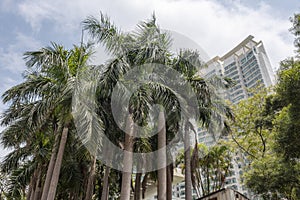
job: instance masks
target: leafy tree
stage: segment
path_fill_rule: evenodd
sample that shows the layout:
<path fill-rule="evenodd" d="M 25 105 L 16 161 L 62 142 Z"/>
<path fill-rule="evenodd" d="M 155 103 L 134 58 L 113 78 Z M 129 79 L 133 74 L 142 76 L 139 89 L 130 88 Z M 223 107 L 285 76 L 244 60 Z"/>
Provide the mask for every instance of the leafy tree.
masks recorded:
<path fill-rule="evenodd" d="M 198 197 L 204 196 L 220 189 L 224 187 L 225 182 L 226 178 L 230 173 L 231 160 L 232 156 L 232 151 L 228 145 L 221 142 L 209 148 L 202 144 L 196 144 L 193 150 L 192 159 L 192 166 L 191 164 L 192 172 L 192 178 L 193 186 L 197 193 Z"/>
<path fill-rule="evenodd" d="M 266 105 L 268 89 L 262 88 L 255 91 L 257 92 L 252 91 L 253 96 L 247 99 L 243 100 L 237 105 L 233 105 L 233 111 L 235 114 L 235 121 L 231 123 L 231 128 L 232 132 L 231 134 L 231 138 L 236 145 L 238 147 L 248 156 L 248 160 L 252 160 L 258 158 L 263 157 L 270 148 L 268 141 L 272 139 L 270 123 L 270 119 L 267 117 L 265 109 Z"/>
<path fill-rule="evenodd" d="M 280 114 L 275 122 L 276 133 L 276 140 L 278 144 L 277 149 L 280 152 L 284 154 L 287 159 L 300 159 L 300 151 L 299 144 L 300 140 L 299 136 L 300 128 L 300 114 L 299 112 L 300 108 L 300 104 L 299 100 L 300 96 L 300 60 L 289 59 L 282 62 L 280 70 L 278 74 L 278 84 L 276 88 L 276 92 L 284 107 Z"/>
<path fill-rule="evenodd" d="M 263 199 L 277 199 L 281 198 L 292 199 L 299 199 L 300 176 L 299 166 L 300 150 L 299 146 L 300 118 L 299 112 L 300 108 L 299 97 L 300 99 L 300 84 L 299 37 L 299 20 L 300 15 L 296 14 L 292 20 L 293 24 L 291 31 L 296 37 L 295 42 L 297 49 L 297 56 L 289 58 L 281 62 L 278 74 L 278 82 L 274 89 L 275 93 L 271 95 L 262 94 L 260 101 L 259 94 L 239 104 L 236 111 L 237 121 L 234 125 L 234 139 L 241 149 L 249 155 L 250 165 L 247 169 L 244 177 L 246 185 L 255 192 L 262 195 Z"/>

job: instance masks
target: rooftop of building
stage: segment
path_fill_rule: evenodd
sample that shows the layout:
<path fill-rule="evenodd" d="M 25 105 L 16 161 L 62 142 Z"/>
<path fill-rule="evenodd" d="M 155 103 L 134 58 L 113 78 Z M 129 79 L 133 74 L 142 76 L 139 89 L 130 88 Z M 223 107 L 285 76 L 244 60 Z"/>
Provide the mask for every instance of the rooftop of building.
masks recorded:
<path fill-rule="evenodd" d="M 203 200 L 216 194 L 224 191 L 226 192 L 228 191 L 232 191 L 236 194 L 238 194 L 244 198 L 245 199 L 250 200 L 250 199 L 241 193 L 237 191 L 230 188 L 223 188 L 221 189 L 216 191 L 202 197 L 196 200 Z"/>
<path fill-rule="evenodd" d="M 206 64 L 208 65 L 215 62 L 219 60 L 219 61 L 223 61 L 232 56 L 232 55 L 236 55 L 236 53 L 240 51 L 242 48 L 246 48 L 251 49 L 248 45 L 251 43 L 255 45 L 260 45 L 258 44 L 263 43 L 261 41 L 257 42 L 254 40 L 254 36 L 250 35 L 249 35 L 241 42 L 228 52 L 224 55 L 220 57 L 218 56 L 216 56 L 209 60 Z"/>

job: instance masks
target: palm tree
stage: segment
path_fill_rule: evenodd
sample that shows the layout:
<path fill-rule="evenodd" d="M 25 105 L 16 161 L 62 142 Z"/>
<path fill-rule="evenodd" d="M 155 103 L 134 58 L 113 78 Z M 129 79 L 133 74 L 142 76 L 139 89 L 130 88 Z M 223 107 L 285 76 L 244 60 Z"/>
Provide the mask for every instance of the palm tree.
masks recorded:
<path fill-rule="evenodd" d="M 48 91 L 51 92 L 58 92 L 63 95 L 59 97 L 55 100 L 59 120 L 60 124 L 63 128 L 55 163 L 52 174 L 49 189 L 48 188 L 43 192 L 44 198 L 51 200 L 55 198 L 56 191 L 59 178 L 63 155 L 69 131 L 72 121 L 71 110 L 72 100 L 72 96 L 74 92 L 74 80 L 77 74 L 77 70 L 78 70 L 84 66 L 89 56 L 90 52 L 84 52 L 86 49 L 75 47 L 74 50 L 68 51 L 64 50 L 61 46 L 55 45 L 54 44 L 54 48 L 46 48 L 41 51 L 33 52 L 29 52 L 25 54 L 27 57 L 29 66 L 31 67 L 35 66 L 44 68 L 44 65 L 51 65 L 45 69 L 45 74 L 53 78 L 55 82 L 58 86 L 55 91 Z"/>
<path fill-rule="evenodd" d="M 167 197 L 167 167 L 163 167 L 163 168 L 158 169 L 158 199 L 166 199 Z M 163 110 L 162 109 L 159 113 L 158 124 L 159 122 L 158 127 L 159 130 L 158 135 L 158 149 L 164 149 L 166 145 L 166 125 L 164 115 L 165 115 Z M 167 166 L 167 158 L 166 151 L 160 151 L 158 155 L 158 164 L 163 166 Z"/>
<path fill-rule="evenodd" d="M 70 127 L 72 128 L 71 103 L 74 87 L 74 81 L 78 70 L 82 68 L 86 63 L 91 52 L 85 47 L 74 47 L 74 49 L 69 51 L 64 49 L 62 46 L 52 43 L 52 47 L 47 47 L 37 51 L 25 53 L 26 64 L 28 68 L 28 73 L 26 74 L 24 82 L 6 91 L 3 96 L 3 102 L 11 102 L 10 108 L 4 117 L 3 122 L 9 125 L 14 124 L 21 125 L 22 120 L 26 120 L 25 128 L 27 126 L 31 135 L 41 132 L 46 132 L 49 128 L 48 121 L 52 122 L 54 118 L 57 120 L 58 130 L 62 131 L 60 138 L 53 146 L 53 155 L 50 163 L 48 166 L 48 171 L 45 186 L 43 192 L 42 199 L 54 199 L 58 182 L 65 147 Z M 26 142 L 30 145 L 30 138 L 27 138 Z M 58 152 L 54 151 L 58 146 Z M 55 130 L 54 134 L 59 134 Z"/>
<path fill-rule="evenodd" d="M 148 63 L 152 64 L 157 63 L 164 65 L 170 64 L 172 68 L 178 71 L 185 79 L 182 84 L 188 83 L 192 86 L 193 90 L 197 97 L 198 113 L 195 120 L 199 121 L 208 126 L 213 117 L 221 119 L 224 114 L 229 116 L 230 112 L 227 106 L 218 102 L 220 100 L 214 87 L 208 82 L 196 75 L 202 64 L 197 53 L 192 51 L 182 51 L 178 57 L 172 58 L 169 49 L 171 40 L 169 35 L 160 31 L 156 23 L 155 17 L 148 21 L 140 23 L 137 30 L 133 33 L 124 33 L 119 30 L 110 22 L 109 18 L 101 13 L 99 21 L 93 17 L 87 18 L 84 22 L 84 28 L 89 31 L 90 35 L 105 46 L 107 51 L 114 57 L 106 66 L 101 76 L 99 86 L 109 100 L 114 87 L 120 78 L 135 66 L 140 66 Z M 175 133 L 178 129 L 179 114 L 181 109 L 176 100 L 176 95 L 182 95 L 177 92 L 162 84 L 149 82 L 146 86 L 135 93 L 131 99 L 130 110 L 130 116 L 124 116 L 127 120 L 128 127 L 133 123 L 132 118 L 136 121 L 144 119 L 150 106 L 154 103 L 161 103 L 169 114 L 166 114 L 166 121 L 168 132 Z M 132 167 L 133 162 L 129 154 L 128 157 L 124 157 L 124 168 L 128 171 L 123 173 L 121 193 L 121 199 L 129 199 L 130 195 L 130 184 L 131 176 L 128 172 Z M 187 199 L 191 199 L 191 179 L 190 170 L 186 170 Z M 125 139 L 124 148 L 128 150 L 132 150 L 135 142 L 129 138 L 129 134 L 125 134 Z M 190 166 L 189 161 L 190 152 L 188 143 L 186 143 L 186 151 L 187 165 Z M 186 123 L 186 136 L 185 142 L 189 141 L 189 134 L 190 126 Z M 133 128 L 128 128 L 127 133 L 134 133 Z M 166 182 L 165 172 L 162 179 Z M 188 102 L 189 96 L 183 96 Z M 219 84 L 225 81 L 220 79 Z M 166 145 L 166 142 L 160 140 L 163 144 Z M 160 191 L 166 191 L 162 187 Z M 172 116 L 172 112 L 177 114 Z M 141 91 L 145 92 L 141 94 Z M 187 112 L 193 112 L 192 110 Z"/>
<path fill-rule="evenodd" d="M 43 103 L 40 99 L 34 102 L 28 102 L 30 95 L 26 94 L 25 90 L 33 90 L 37 83 L 41 83 L 46 79 L 32 75 L 23 83 L 8 90 L 3 96 L 5 103 L 9 98 L 13 99 L 11 106 L 6 111 L 2 117 L 2 125 L 7 125 L 8 127 L 1 133 L 2 139 L 2 144 L 7 148 L 13 148 L 14 150 L 6 156 L 2 163 L 2 170 L 8 173 L 13 170 L 11 182 L 17 179 L 22 180 L 24 188 L 30 180 L 28 196 L 29 198 L 31 193 L 34 197 L 35 193 L 35 188 L 40 190 L 42 189 L 35 186 L 41 182 L 36 178 L 41 177 L 42 172 L 40 168 L 44 166 L 47 161 L 45 158 L 48 154 L 48 150 L 52 142 L 51 136 L 55 128 L 53 120 L 44 122 L 42 126 L 38 127 L 41 119 L 38 113 L 45 114 Z M 23 97 L 16 97 L 20 94 L 25 96 Z M 12 184 L 18 187 L 19 184 Z M 14 97 L 8 96 L 14 94 Z M 24 100 L 19 99 L 24 97 Z M 23 175 L 23 178 L 19 177 Z M 32 159 L 27 159 L 32 157 Z"/>
<path fill-rule="evenodd" d="M 84 27 L 88 30 L 92 37 L 103 43 L 108 51 L 115 57 L 107 66 L 103 74 L 103 78 L 100 82 L 100 86 L 106 93 L 110 94 L 115 85 L 121 76 L 123 76 L 130 68 L 152 62 L 157 61 L 165 63 L 165 51 L 161 51 L 165 46 L 159 46 L 159 48 L 155 48 L 155 42 L 159 40 L 164 45 L 168 45 L 168 38 L 166 37 L 164 42 L 161 37 L 166 35 L 160 34 L 155 23 L 155 17 L 148 22 L 141 23 L 137 32 L 133 34 L 125 34 L 121 32 L 110 22 L 108 17 L 104 16 L 101 12 L 100 21 L 99 21 L 93 17 L 90 17 L 84 21 Z M 130 154 L 125 154 L 123 165 L 127 172 L 123 172 L 121 192 L 121 199 L 129 199 L 130 193 L 130 189 L 131 173 L 127 173 L 132 169 L 132 159 Z M 133 112 L 136 116 L 127 116 L 127 133 L 125 136 L 124 149 L 131 152 L 134 146 L 133 139 L 128 133 L 134 133 L 133 126 L 133 118 L 137 118 L 142 115 L 140 108 L 136 108 Z M 139 102 L 143 101 L 145 99 L 139 99 Z M 150 41 L 149 43 L 145 43 L 145 41 Z"/>
<path fill-rule="evenodd" d="M 196 144 L 192 154 L 193 160 L 193 174 L 192 178 L 193 182 L 193 186 L 197 193 L 199 198 L 201 193 L 203 197 L 205 195 L 218 190 L 224 187 L 225 179 L 230 173 L 229 169 L 231 164 L 231 155 L 232 151 L 230 149 L 226 144 L 219 143 L 209 149 L 205 145 L 201 144 Z"/>
<path fill-rule="evenodd" d="M 216 76 L 210 79 L 205 79 L 199 75 L 199 70 L 205 66 L 200 59 L 200 57 L 197 51 L 187 50 L 181 50 L 177 58 L 174 59 L 173 67 L 183 75 L 188 83 L 192 88 L 192 90 L 197 99 L 197 108 L 194 110 L 188 110 L 189 113 L 195 112 L 196 117 L 194 120 L 199 123 L 200 122 L 205 127 L 209 127 L 213 122 L 224 128 L 224 132 L 228 126 L 226 119 L 229 118 L 233 118 L 232 113 L 228 105 L 226 105 L 219 94 L 220 90 L 230 87 L 233 83 L 229 80 L 225 79 Z M 196 134 L 195 130 L 190 122 L 191 121 L 186 121 L 184 125 L 185 134 L 184 135 L 184 152 L 185 175 L 185 193 L 186 199 L 191 200 L 192 198 L 192 183 L 191 160 L 190 138 L 191 138 L 190 132 L 191 130 Z"/>

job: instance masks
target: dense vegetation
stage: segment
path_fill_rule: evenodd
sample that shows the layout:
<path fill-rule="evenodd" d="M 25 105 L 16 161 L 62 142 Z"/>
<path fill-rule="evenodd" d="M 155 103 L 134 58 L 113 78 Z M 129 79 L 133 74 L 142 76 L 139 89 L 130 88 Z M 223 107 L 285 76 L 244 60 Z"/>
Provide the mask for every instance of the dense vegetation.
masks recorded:
<path fill-rule="evenodd" d="M 203 65 L 196 50 L 183 49 L 177 54 L 170 51 L 171 36 L 161 30 L 156 23 L 155 16 L 144 22 L 139 23 L 136 30 L 128 33 L 120 30 L 111 22 L 109 18 L 101 13 L 100 18 L 90 17 L 83 21 L 84 28 L 95 42 L 103 45 L 110 56 L 99 66 L 91 66 L 90 61 L 94 45 L 84 43 L 69 50 L 55 43 L 35 51 L 25 52 L 24 57 L 27 67 L 23 82 L 7 90 L 1 97 L 8 107 L 1 117 L 1 125 L 6 127 L 1 133 L 1 143 L 5 148 L 9 148 L 10 152 L 1 163 L 1 182 L 0 186 L 1 198 L 10 199 L 46 200 L 63 199 L 116 199 L 127 200 L 131 196 L 136 200 L 144 196 L 149 182 L 157 182 L 158 199 L 172 199 L 172 176 L 176 158 L 181 163 L 185 176 L 186 199 L 192 200 L 192 186 L 196 190 L 198 195 L 212 192 L 208 186 L 214 183 L 213 191 L 223 187 L 226 176 L 230 174 L 230 164 L 232 148 L 236 145 L 246 155 L 250 165 L 245 168 L 244 181 L 251 190 L 265 199 L 300 199 L 300 148 L 299 144 L 300 116 L 300 15 L 294 15 L 292 32 L 296 37 L 297 56 L 282 61 L 278 74 L 278 82 L 271 94 L 264 89 L 230 109 L 218 95 L 218 90 L 230 87 L 233 83 L 226 78 L 216 77 L 206 80 L 197 73 Z M 147 66 L 147 64 L 159 64 L 165 67 L 166 74 L 175 69 L 183 79 L 173 80 L 173 84 L 183 85 L 189 84 L 196 99 L 189 99 L 161 82 L 148 82 L 136 90 L 131 96 L 127 110 L 128 114 L 121 117 L 127 132 L 122 131 L 114 120 L 113 111 L 111 107 L 113 90 L 117 83 L 131 70 L 137 66 Z M 139 163 L 134 161 L 131 156 L 126 154 L 119 158 L 121 165 L 130 171 L 119 171 L 97 159 L 97 153 L 87 149 L 87 144 L 97 144 L 97 148 L 112 157 L 119 156 L 111 152 L 105 152 L 106 144 L 96 140 L 99 133 L 104 134 L 110 141 L 121 149 L 141 153 L 153 152 L 171 143 L 181 128 L 184 132 L 180 139 L 184 141 L 184 152 L 179 159 L 165 151 L 160 159 L 168 159 L 175 161 L 153 172 L 135 172 L 144 160 Z M 210 149 L 196 143 L 194 149 L 190 148 L 190 137 L 194 137 L 195 130 L 190 120 L 180 121 L 184 113 L 193 113 L 195 123 L 205 127 L 218 120 L 224 130 L 221 132 L 228 134 L 230 129 L 226 119 L 236 119 L 231 121 L 231 139 Z M 161 105 L 158 116 L 158 127 L 163 127 L 156 135 L 143 138 L 133 138 L 136 133 L 133 123 L 152 128 L 147 119 L 152 117 L 151 106 L 157 104 Z M 91 109 L 83 106 L 82 102 L 78 102 L 75 112 L 80 118 L 74 118 L 74 94 L 78 94 L 78 89 L 83 90 L 94 91 L 94 95 L 85 94 L 84 98 L 93 105 Z M 179 100 L 178 95 L 188 103 L 194 100 L 197 105 L 194 109 L 185 111 Z M 120 97 L 129 95 L 130 91 L 123 87 Z M 86 75 L 83 82 L 81 74 Z"/>
<path fill-rule="evenodd" d="M 241 148 L 247 156 L 250 164 L 246 169 L 246 174 L 244 174 L 245 183 L 255 193 L 260 194 L 263 199 L 279 199 L 283 198 L 296 200 L 300 198 L 300 165 L 299 161 L 300 151 L 299 141 L 300 125 L 300 66 L 300 42 L 299 38 L 300 34 L 300 15 L 298 14 L 292 19 L 293 25 L 291 32 L 295 35 L 296 57 L 291 57 L 281 62 L 280 67 L 277 73 L 278 82 L 270 91 L 262 90 L 249 99 L 242 101 L 239 105 L 235 106 L 233 110 L 236 115 L 236 120 L 232 125 L 232 137 L 237 146 Z"/>
<path fill-rule="evenodd" d="M 11 151 L 2 162 L 2 172 L 7 178 L 5 189 L 2 193 L 8 199 L 93 199 L 105 199 L 112 198 L 129 199 L 133 192 L 134 199 L 140 199 L 146 191 L 147 181 L 157 181 L 159 199 L 172 199 L 171 185 L 173 170 L 173 162 L 153 172 L 139 173 L 132 174 L 132 170 L 137 168 L 139 163 L 133 161 L 132 155 L 126 154 L 118 158 L 125 169 L 121 172 L 97 160 L 97 150 L 112 154 L 112 158 L 117 155 L 113 152 L 105 152 L 106 144 L 100 141 L 96 142 L 100 133 L 105 135 L 117 146 L 128 151 L 142 152 L 146 153 L 162 148 L 170 142 L 180 129 L 184 130 L 181 140 L 184 140 L 185 156 L 184 154 L 186 193 L 187 200 L 192 198 L 190 134 L 193 128 L 189 120 L 181 122 L 180 119 L 187 113 L 195 112 L 193 120 L 208 127 L 213 118 L 220 119 L 232 116 L 229 107 L 221 101 L 217 94 L 216 87 L 228 87 L 231 82 L 217 77 L 207 81 L 196 74 L 203 65 L 197 52 L 192 50 L 181 50 L 177 56 L 170 51 L 171 37 L 157 26 L 155 16 L 151 19 L 138 25 L 136 30 L 130 33 L 121 32 L 105 15 L 101 14 L 99 20 L 94 17 L 89 17 L 83 22 L 84 28 L 96 42 L 103 44 L 111 57 L 101 66 L 90 66 L 89 61 L 91 54 L 91 46 L 82 44 L 68 51 L 62 46 L 57 44 L 24 54 L 27 68 L 23 82 L 7 90 L 3 95 L 3 101 L 9 105 L 2 117 L 2 125 L 7 127 L 1 134 L 2 144 Z M 128 114 L 121 117 L 126 128 L 126 135 L 116 124 L 111 106 L 113 90 L 117 83 L 128 72 L 136 66 L 145 66 L 155 63 L 165 67 L 165 75 L 174 69 L 183 79 L 171 80 L 170 85 L 190 85 L 195 98 L 190 99 L 167 85 L 159 82 L 147 82 L 132 94 L 127 110 Z M 164 127 L 159 131 L 157 136 L 151 136 L 144 138 L 134 138 L 135 130 L 133 124 L 137 123 L 144 126 L 150 126 L 146 120 L 151 115 L 150 106 L 160 104 L 165 110 L 160 109 L 158 127 Z M 73 95 L 86 89 L 96 94 L 85 93 L 82 102 L 78 102 L 74 111 Z M 189 105 L 193 100 L 197 105 L 192 110 L 179 103 L 178 96 Z M 124 87 L 118 95 L 124 97 L 131 93 Z M 99 145 L 88 151 L 86 143 Z M 166 151 L 161 154 L 158 160 L 168 156 Z M 89 102 L 94 107 L 84 107 L 85 101 Z M 82 74 L 86 75 L 82 81 Z M 223 120 L 219 123 L 228 123 Z"/>

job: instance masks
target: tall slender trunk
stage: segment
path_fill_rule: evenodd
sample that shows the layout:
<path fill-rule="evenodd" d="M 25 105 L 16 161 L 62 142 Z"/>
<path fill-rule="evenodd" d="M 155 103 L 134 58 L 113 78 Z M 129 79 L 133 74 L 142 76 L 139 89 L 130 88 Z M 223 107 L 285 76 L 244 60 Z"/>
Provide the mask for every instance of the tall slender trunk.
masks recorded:
<path fill-rule="evenodd" d="M 29 185 L 28 191 L 26 195 L 26 200 L 30 200 L 30 198 L 32 191 L 32 178 Z M 2 193 L 1 192 L 1 194 L 2 194 Z"/>
<path fill-rule="evenodd" d="M 101 196 L 101 200 L 108 200 L 109 192 L 109 181 L 110 167 L 107 165 L 105 169 L 103 183 L 103 187 Z"/>
<path fill-rule="evenodd" d="M 63 131 L 61 137 L 59 149 L 57 155 L 57 157 L 53 171 L 53 173 L 51 181 L 48 195 L 47 200 L 54 200 L 58 183 L 62 162 L 65 146 L 67 141 L 68 133 L 68 129 L 69 131 L 68 125 L 65 125 L 63 129 Z"/>
<path fill-rule="evenodd" d="M 52 150 L 50 161 L 48 165 L 48 167 L 46 177 L 43 188 L 41 200 L 47 200 L 47 197 L 49 192 L 51 180 L 55 164 L 56 159 L 57 145 L 58 147 L 59 138 L 59 134 L 56 133 L 55 139 Z"/>
<path fill-rule="evenodd" d="M 34 200 L 35 190 L 32 190 L 30 197 L 30 200 Z"/>
<path fill-rule="evenodd" d="M 202 196 L 206 195 L 205 194 L 204 181 L 205 180 L 202 180 L 201 174 L 199 170 L 199 177 L 201 185 Z"/>
<path fill-rule="evenodd" d="M 108 200 L 109 196 L 109 176 L 111 168 L 110 169 L 112 159 L 110 159 L 106 164 L 104 172 L 104 177 L 102 183 L 101 195 L 101 200 Z M 108 144 L 104 144 L 104 150 L 105 156 L 106 154 L 108 158 L 112 158 L 113 154 L 114 154 L 114 150 L 111 150 L 108 146 Z"/>
<path fill-rule="evenodd" d="M 33 174 L 30 181 L 28 191 L 26 195 L 26 200 L 30 200 L 31 195 L 33 191 L 33 186 L 35 177 L 35 173 L 33 173 Z"/>
<path fill-rule="evenodd" d="M 145 194 L 147 189 L 147 185 L 149 173 L 146 173 L 144 176 L 142 183 L 142 199 L 145 199 Z"/>
<path fill-rule="evenodd" d="M 123 165 L 122 180 L 121 189 L 120 200 L 128 200 L 131 198 L 130 197 L 131 177 L 133 161 L 132 152 L 133 154 L 134 134 L 134 124 L 133 119 L 131 115 L 128 115 L 126 123 L 126 129 L 124 147 L 125 151 L 124 152 Z"/>
<path fill-rule="evenodd" d="M 134 200 L 140 200 L 141 195 L 140 190 L 141 192 L 141 178 L 142 174 L 141 173 L 137 173 L 136 176 L 135 184 L 134 195 Z"/>
<path fill-rule="evenodd" d="M 31 178 L 30 184 L 29 186 L 29 190 L 26 196 L 26 199 L 29 200 L 33 200 L 35 192 L 35 190 L 37 179 L 38 168 L 36 169 L 35 170 Z"/>
<path fill-rule="evenodd" d="M 158 133 L 158 189 L 157 187 L 158 199 L 161 200 L 165 200 L 167 197 L 167 165 L 166 146 L 166 134 L 165 119 L 164 112 L 162 109 L 159 114 L 158 121 L 158 128 L 159 132 Z"/>
<path fill-rule="evenodd" d="M 167 200 L 172 200 L 172 184 L 173 180 L 171 179 L 173 179 L 172 175 L 173 171 L 173 163 L 167 166 Z"/>
<path fill-rule="evenodd" d="M 192 200 L 192 189 L 191 172 L 191 153 L 190 144 L 189 129 L 187 124 L 185 128 L 184 146 L 184 155 L 185 173 L 185 199 L 188 200 Z"/>
<path fill-rule="evenodd" d="M 194 175 L 193 173 L 192 177 L 193 175 L 195 180 L 194 183 L 192 179 L 192 184 L 193 188 L 196 192 L 198 198 L 200 198 L 200 186 L 201 188 L 200 184 L 201 185 L 198 174 L 198 170 L 196 168 L 194 172 L 193 171 Z"/>
<path fill-rule="evenodd" d="M 99 177 L 97 180 L 97 184 L 99 185 L 98 190 L 98 195 L 99 193 L 98 197 L 98 200 L 101 200 L 103 188 L 103 184 L 105 183 L 102 183 L 102 177 Z M 99 174 L 101 174 L 105 173 L 104 170 L 104 166 L 99 166 Z M 104 175 L 105 177 L 105 174 Z"/>
<path fill-rule="evenodd" d="M 207 160 L 207 164 L 206 162 L 207 166 L 206 164 L 206 172 L 207 174 L 206 173 L 207 185 L 207 194 L 210 194 L 210 184 L 209 169 L 209 163 Z"/>
<path fill-rule="evenodd" d="M 86 193 L 85 200 L 91 200 L 93 195 L 94 187 L 95 176 L 96 160 L 96 155 L 93 160 L 93 161 L 90 172 L 88 179 L 88 181 Z"/>
<path fill-rule="evenodd" d="M 40 200 L 41 194 L 41 179 L 42 171 L 41 166 L 38 167 L 37 178 L 36 185 L 34 195 L 33 200 Z"/>

